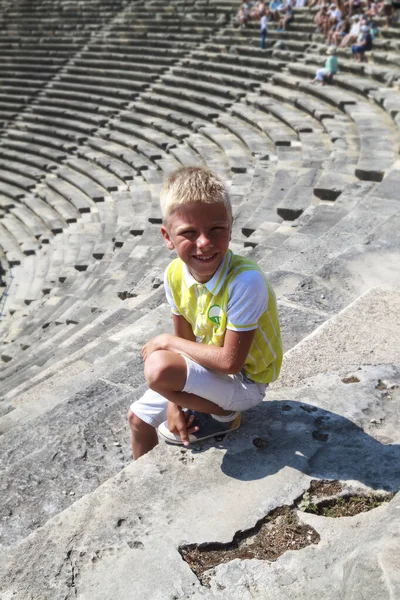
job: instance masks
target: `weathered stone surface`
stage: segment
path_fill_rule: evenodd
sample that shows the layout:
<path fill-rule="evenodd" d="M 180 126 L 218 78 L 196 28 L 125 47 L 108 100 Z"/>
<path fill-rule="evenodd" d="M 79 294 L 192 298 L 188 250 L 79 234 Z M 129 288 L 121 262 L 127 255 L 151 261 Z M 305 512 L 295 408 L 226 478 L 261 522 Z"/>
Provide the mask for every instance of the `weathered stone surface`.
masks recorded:
<path fill-rule="evenodd" d="M 311 375 L 340 368 L 352 368 L 361 364 L 397 363 L 400 356 L 400 325 L 396 316 L 400 308 L 400 289 L 394 290 L 373 289 L 351 304 L 338 315 L 325 323 L 311 335 L 286 355 L 278 385 L 283 386 L 292 385 Z"/>
<path fill-rule="evenodd" d="M 32 421 L 29 427 L 20 426 L 0 437 L 1 453 L 1 466 L 4 472 L 0 485 L 2 501 L 0 512 L 2 521 L 1 543 L 5 546 L 14 544 L 84 495 L 94 490 L 104 481 L 122 469 L 130 460 L 129 438 L 125 416 L 130 403 L 140 392 L 135 394 L 115 385 L 100 381 Z"/>
<path fill-rule="evenodd" d="M 282 343 L 285 353 L 291 348 L 295 346 L 308 335 L 329 318 L 328 312 L 324 311 L 323 306 L 319 309 L 314 307 L 306 308 L 297 303 L 290 303 L 283 301 L 278 302 L 279 317 L 281 326 Z"/>
<path fill-rule="evenodd" d="M 362 568 L 365 544 L 373 542 L 380 562 L 368 554 L 368 568 L 374 569 L 377 598 L 391 598 L 387 582 L 379 576 L 394 559 L 387 555 L 398 548 L 397 525 L 393 522 L 398 496 L 390 503 L 368 513 L 345 519 L 335 519 L 300 513 L 300 520 L 311 524 L 321 537 L 319 544 L 283 554 L 276 562 L 238 561 L 219 566 L 211 576 L 211 590 L 203 588 L 178 553 L 182 543 L 228 542 L 237 530 L 252 527 L 256 521 L 276 506 L 289 505 L 309 487 L 311 478 L 340 479 L 351 493 L 362 493 L 366 490 L 398 490 L 400 485 L 399 388 L 391 390 L 391 401 L 378 384 L 383 380 L 390 386 L 400 383 L 398 370 L 390 365 L 318 376 L 304 381 L 302 386 L 270 391 L 264 404 L 249 412 L 239 432 L 216 447 L 206 443 L 200 452 L 195 449 L 186 451 L 161 445 L 152 453 L 126 468 L 91 494 L 84 497 L 10 551 L 1 550 L 0 574 L 5 595 L 17 592 L 21 600 L 37 596 L 54 600 L 76 596 L 90 599 L 135 597 L 154 598 L 186 597 L 245 598 L 265 598 L 266 588 L 270 597 L 287 598 L 288 589 L 295 598 L 317 597 L 317 591 L 323 584 L 328 598 L 346 597 L 363 598 L 356 570 Z M 251 441 L 258 436 L 268 441 L 267 448 L 257 449 Z M 360 383 L 347 384 L 342 381 L 346 375 L 356 376 Z M 393 589 L 397 590 L 396 576 L 389 576 Z M 130 577 L 124 575 L 129 563 Z"/>
<path fill-rule="evenodd" d="M 336 172 L 334 173 L 324 173 L 319 180 L 313 189 L 313 192 L 316 197 L 323 200 L 335 201 L 340 195 L 348 184 L 355 180 L 352 176 Z"/>
<path fill-rule="evenodd" d="M 312 197 L 312 190 L 308 187 L 299 187 L 293 186 L 291 190 L 282 200 L 277 208 L 278 215 L 284 219 L 292 221 L 296 219 L 311 205 Z"/>
<path fill-rule="evenodd" d="M 400 180 L 400 168 L 396 168 L 389 172 L 388 175 L 382 183 L 381 182 L 377 189 L 377 194 L 384 198 L 393 199 L 398 201 L 399 197 L 398 193 Z"/>
<path fill-rule="evenodd" d="M 346 213 L 346 209 L 341 209 L 335 206 L 331 206 L 324 204 L 320 205 L 309 207 L 298 220 L 296 224 L 299 232 L 313 235 L 317 237 L 330 229 L 334 225 L 344 217 Z"/>
<path fill-rule="evenodd" d="M 321 539 L 320 548 L 311 546 L 302 550 L 301 564 L 296 552 L 287 552 L 278 562 L 268 565 L 268 569 L 254 561 L 246 562 L 245 567 L 236 561 L 218 567 L 215 578 L 212 582 L 213 597 L 222 599 L 224 593 L 233 598 L 256 598 L 285 600 L 290 597 L 302 600 L 318 598 L 322 592 L 324 597 L 331 600 L 341 597 L 346 600 L 371 598 L 388 599 L 395 598 L 400 587 L 398 563 L 399 543 L 398 513 L 400 505 L 400 494 L 386 508 L 376 509 L 376 514 L 367 513 L 354 518 L 334 519 L 339 523 L 325 522 L 321 523 L 321 517 L 306 515 L 305 522 L 318 529 Z M 239 597 L 238 588 L 243 595 Z"/>

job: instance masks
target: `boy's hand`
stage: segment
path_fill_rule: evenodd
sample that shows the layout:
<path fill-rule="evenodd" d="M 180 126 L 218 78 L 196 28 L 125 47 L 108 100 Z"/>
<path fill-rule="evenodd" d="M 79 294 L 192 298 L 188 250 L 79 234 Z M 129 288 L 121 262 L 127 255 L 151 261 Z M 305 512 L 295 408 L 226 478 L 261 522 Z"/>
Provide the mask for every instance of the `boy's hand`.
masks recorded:
<path fill-rule="evenodd" d="M 161 334 L 152 339 L 145 344 L 142 348 L 142 356 L 144 361 L 154 352 L 158 350 L 166 350 L 168 345 L 168 340 L 170 336 L 169 334 Z"/>
<path fill-rule="evenodd" d="M 168 406 L 167 416 L 168 428 L 170 432 L 180 436 L 183 442 L 184 446 L 189 446 L 189 434 L 198 430 L 198 426 L 191 427 L 194 419 L 194 415 L 189 415 L 178 406 L 169 401 Z"/>

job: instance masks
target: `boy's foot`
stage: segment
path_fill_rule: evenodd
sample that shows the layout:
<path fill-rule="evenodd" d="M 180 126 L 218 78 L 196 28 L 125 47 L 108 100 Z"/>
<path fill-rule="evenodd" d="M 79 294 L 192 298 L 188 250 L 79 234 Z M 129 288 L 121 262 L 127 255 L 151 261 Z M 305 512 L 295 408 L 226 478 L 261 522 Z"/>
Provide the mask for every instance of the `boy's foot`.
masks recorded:
<path fill-rule="evenodd" d="M 190 427 L 198 426 L 198 430 L 189 434 L 189 443 L 196 443 L 210 438 L 227 434 L 239 428 L 241 421 L 241 412 L 233 412 L 232 416 L 228 415 L 223 417 L 202 413 L 195 411 L 187 411 L 195 417 Z M 161 438 L 167 443 L 177 445 L 183 445 L 180 435 L 174 434 L 169 431 L 167 421 L 159 425 L 158 432 Z"/>

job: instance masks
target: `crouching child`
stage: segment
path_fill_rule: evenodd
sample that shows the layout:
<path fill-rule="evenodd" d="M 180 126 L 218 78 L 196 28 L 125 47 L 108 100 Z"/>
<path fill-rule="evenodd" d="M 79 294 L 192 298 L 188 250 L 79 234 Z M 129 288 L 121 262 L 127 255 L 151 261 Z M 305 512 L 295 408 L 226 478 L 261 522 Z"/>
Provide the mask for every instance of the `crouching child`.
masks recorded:
<path fill-rule="evenodd" d="M 132 434 L 132 452 L 135 460 L 157 446 L 159 436 L 167 442 L 186 446 L 211 437 L 230 433 L 240 426 L 242 412 L 262 403 L 267 386 L 278 377 L 282 360 L 282 347 L 275 295 L 265 275 L 255 262 L 235 254 L 229 249 L 232 227 L 232 210 L 228 192 L 222 181 L 209 170 L 201 167 L 181 168 L 168 177 L 161 195 L 162 233 L 167 247 L 178 255 L 166 269 L 164 280 L 166 296 L 172 312 L 175 334 L 161 334 L 147 342 L 142 350 L 145 377 L 149 388 L 130 408 L 128 418 Z"/>

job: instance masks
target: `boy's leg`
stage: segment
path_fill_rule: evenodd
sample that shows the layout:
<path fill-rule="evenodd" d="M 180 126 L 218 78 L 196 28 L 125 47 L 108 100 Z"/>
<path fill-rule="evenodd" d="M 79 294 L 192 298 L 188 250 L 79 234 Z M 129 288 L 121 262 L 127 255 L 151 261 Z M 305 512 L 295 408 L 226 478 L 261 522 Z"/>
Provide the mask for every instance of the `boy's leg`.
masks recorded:
<path fill-rule="evenodd" d="M 142 396 L 131 404 L 128 414 L 128 421 L 132 436 L 132 450 L 133 458 L 136 459 L 145 454 L 155 447 L 158 443 L 157 428 L 167 417 L 168 400 L 152 390 L 147 390 Z"/>
<path fill-rule="evenodd" d="M 240 413 L 260 403 L 264 396 L 266 384 L 257 384 L 241 374 L 235 375 L 225 375 L 205 368 L 188 358 L 166 351 L 157 351 L 150 355 L 145 364 L 145 374 L 149 385 L 157 395 L 161 394 L 178 406 L 192 409 L 188 414 L 188 427 L 181 430 L 180 418 L 181 414 L 177 413 L 178 421 L 174 415 L 174 411 L 169 415 L 167 420 L 160 426 L 158 431 L 161 437 L 170 443 L 188 445 L 189 443 L 232 432 L 240 426 Z"/>
<path fill-rule="evenodd" d="M 132 404 L 128 413 L 128 420 L 132 435 L 132 455 L 135 460 L 153 449 L 158 443 L 157 429 L 167 418 L 168 400 L 156 392 L 150 389 L 146 391 L 143 396 Z M 185 413 L 184 419 L 186 431 L 188 435 L 196 431 L 197 427 L 192 424 L 194 420 L 194 416 Z"/>
<path fill-rule="evenodd" d="M 140 400 L 134 402 L 128 413 L 128 420 L 132 435 L 132 453 L 135 460 L 150 451 L 158 444 L 157 427 L 166 420 L 168 400 L 186 408 L 191 408 L 200 412 L 222 415 L 229 415 L 232 411 L 226 411 L 216 404 L 194 394 L 185 393 L 181 391 L 185 386 L 187 375 L 186 360 L 180 355 L 169 352 L 160 351 L 150 355 L 145 364 L 145 376 L 150 388 Z M 189 433 L 195 429 L 188 429 Z"/>
<path fill-rule="evenodd" d="M 158 439 L 156 429 L 152 426 L 146 423 L 136 415 L 129 408 L 128 415 L 128 420 L 132 435 L 132 453 L 134 460 L 147 453 L 155 447 L 158 443 Z"/>
<path fill-rule="evenodd" d="M 149 387 L 178 406 L 195 410 L 199 412 L 215 414 L 216 415 L 229 415 L 232 411 L 227 411 L 223 409 L 215 403 L 200 396 L 182 391 L 185 387 L 187 376 L 187 367 L 185 359 L 181 355 L 167 351 L 160 350 L 153 353 L 146 359 L 144 372 L 146 380 Z"/>

